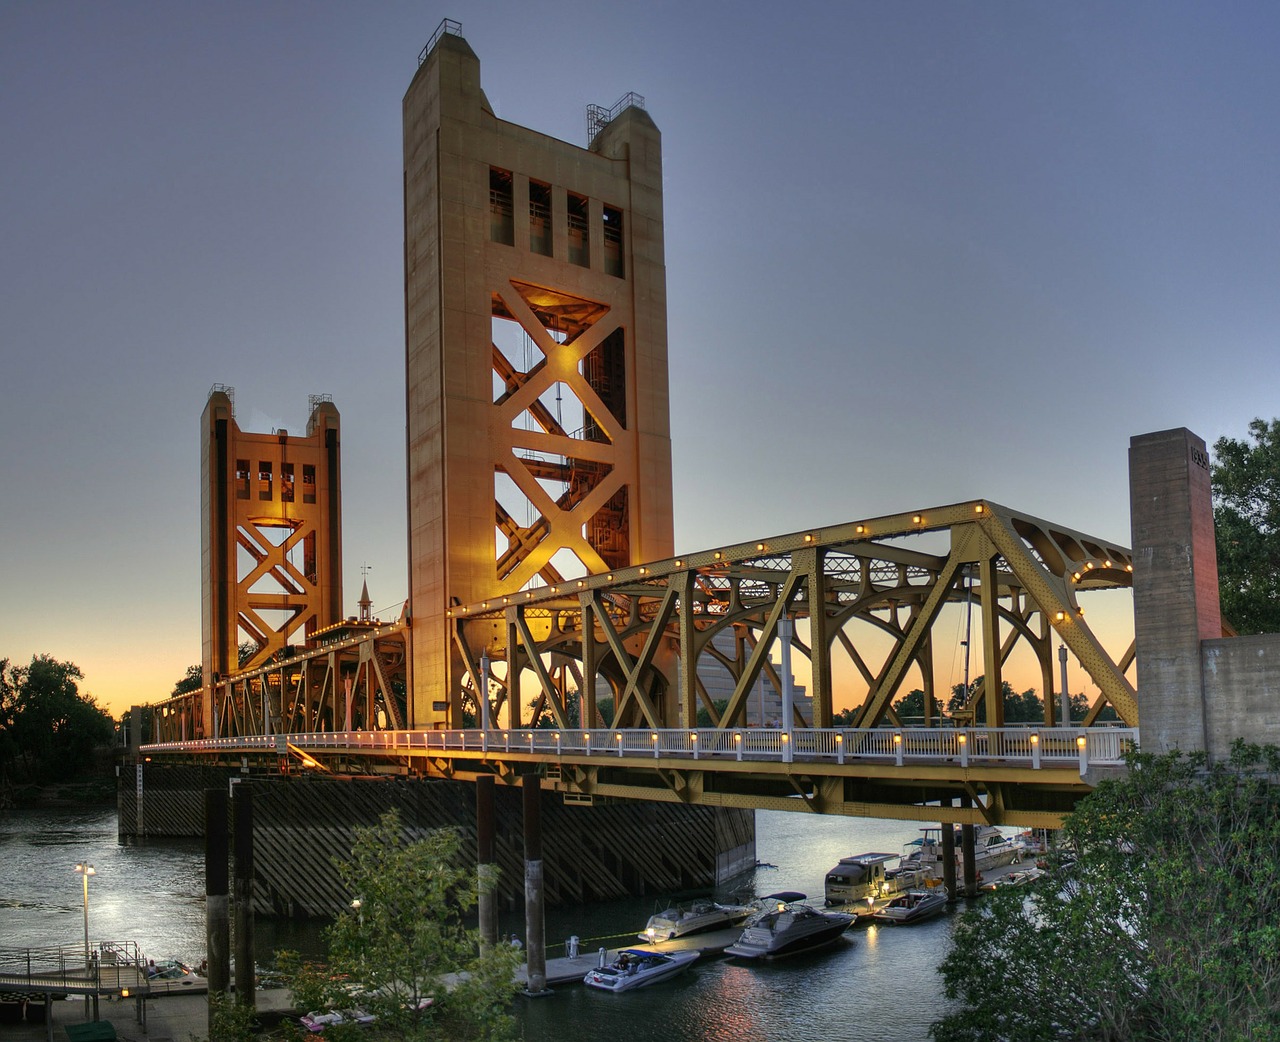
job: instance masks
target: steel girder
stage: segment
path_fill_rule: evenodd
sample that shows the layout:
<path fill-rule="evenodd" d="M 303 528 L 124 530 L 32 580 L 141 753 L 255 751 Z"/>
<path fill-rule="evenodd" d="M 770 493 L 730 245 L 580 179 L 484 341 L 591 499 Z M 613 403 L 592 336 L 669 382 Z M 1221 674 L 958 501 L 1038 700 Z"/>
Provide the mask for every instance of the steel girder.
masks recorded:
<path fill-rule="evenodd" d="M 1129 549 L 982 499 L 772 537 L 524 591 L 450 611 L 455 644 L 475 679 L 482 645 L 494 661 L 505 661 L 505 675 L 490 675 L 495 724 L 502 712 L 509 727 L 522 726 L 518 693 L 528 686 L 536 692 L 535 712 L 544 707 L 559 728 L 597 720 L 596 683 L 606 683 L 614 698 L 614 716 L 602 726 L 690 727 L 700 707 L 714 709 L 699 678 L 699 665 L 715 660 L 734 677 L 733 692 L 722 712 L 712 714 L 717 727 L 742 726 L 746 700 L 762 673 L 775 688 L 782 683 L 770 660 L 784 615 L 801 620 L 808 632 L 792 636 L 792 647 L 810 663 L 811 721 L 797 712 L 794 725 L 829 726 L 836 694 L 855 705 L 854 726 L 867 727 L 895 718 L 892 705 L 909 676 L 918 675 L 927 697 L 934 694 L 935 625 L 944 606 L 972 601 L 982 636 L 984 682 L 969 703 L 984 700 L 988 726 L 1002 724 L 1001 670 L 1020 641 L 1031 647 L 1040 666 L 1046 696 L 1052 689 L 1052 640 L 1062 641 L 1101 692 L 1085 723 L 1109 704 L 1130 727 L 1138 724 L 1137 696 L 1124 671 L 1133 663 L 1132 646 L 1116 661 L 1087 626 L 1077 596 L 1080 591 L 1130 588 L 1133 575 Z M 841 653 L 867 686 L 862 693 L 832 669 Z M 717 633 L 732 629 L 738 654 L 732 659 L 710 644 Z M 569 678 L 580 693 L 581 707 L 571 705 Z M 492 646 L 496 621 L 506 646 Z"/>

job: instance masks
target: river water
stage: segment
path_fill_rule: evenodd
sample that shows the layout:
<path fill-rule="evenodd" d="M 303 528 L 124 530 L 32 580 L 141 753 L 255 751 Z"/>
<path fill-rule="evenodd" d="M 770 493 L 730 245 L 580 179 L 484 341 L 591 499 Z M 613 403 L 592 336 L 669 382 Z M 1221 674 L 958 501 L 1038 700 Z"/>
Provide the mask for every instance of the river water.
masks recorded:
<path fill-rule="evenodd" d="M 630 994 L 604 995 L 579 986 L 560 987 L 550 998 L 518 1001 L 516 1011 L 528 1039 L 583 1042 L 625 1038 L 630 1042 L 698 1042 L 703 1039 L 747 1042 L 823 1042 L 834 1037 L 855 1042 L 926 1042 L 929 1024 L 947 1009 L 936 967 L 948 947 L 954 915 L 910 927 L 854 927 L 834 949 L 760 966 L 723 958 L 701 963 L 675 980 Z M 0 948 L 83 943 L 82 883 L 73 866 L 87 859 L 95 866 L 89 900 L 91 940 L 136 941 L 147 956 L 200 962 L 204 951 L 204 877 L 202 841 L 117 842 L 115 811 L 19 811 L 0 819 Z M 876 850 L 895 854 L 918 833 L 912 823 L 758 811 L 756 894 L 795 889 L 821 900 L 824 875 L 842 856 Z M 547 910 L 548 945 L 577 934 L 584 953 L 628 943 L 627 933 L 641 928 L 655 904 L 648 898 L 575 909 Z M 282 947 L 320 955 L 324 945 L 317 925 L 259 921 L 254 932 L 261 963 Z M 499 928 L 524 935 L 519 912 L 503 917 Z"/>

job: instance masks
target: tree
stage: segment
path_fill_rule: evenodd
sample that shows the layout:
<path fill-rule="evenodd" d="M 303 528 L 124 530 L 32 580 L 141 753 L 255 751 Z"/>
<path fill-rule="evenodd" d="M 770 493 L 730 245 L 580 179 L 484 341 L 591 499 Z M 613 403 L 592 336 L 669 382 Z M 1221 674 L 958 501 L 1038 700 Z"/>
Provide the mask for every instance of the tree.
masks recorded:
<path fill-rule="evenodd" d="M 1280 632 L 1280 420 L 1254 419 L 1249 425 L 1248 441 L 1221 437 L 1215 443 L 1211 477 L 1213 489 L 1219 583 L 1223 617 L 1241 633 Z"/>
<path fill-rule="evenodd" d="M 1103 781 L 1065 820 L 1063 834 L 1075 862 L 1064 860 L 1031 890 L 999 890 L 959 920 L 950 950 L 940 967 L 947 995 L 963 1007 L 934 1024 L 930 1033 L 939 1042 L 1084 1039 L 1133 1040 L 1280 1040 L 1280 835 L 1280 748 L 1237 745 L 1228 761 L 1209 764 L 1204 756 L 1134 754 L 1125 777 Z"/>
<path fill-rule="evenodd" d="M 61 662 L 47 655 L 33 656 L 29 666 L 12 666 L 7 659 L 0 661 L 0 719 L 6 736 L 0 744 L 0 767 L 12 777 L 20 776 L 38 782 L 78 775 L 92 765 L 94 752 L 98 747 L 110 745 L 114 737 L 114 720 L 91 696 L 80 694 L 77 683 L 84 675 L 72 662 Z"/>
<path fill-rule="evenodd" d="M 327 972 L 302 971 L 294 988 L 296 1001 L 308 1008 L 351 1006 L 354 992 L 361 1005 L 377 1017 L 379 1032 L 402 1039 L 447 1039 L 451 1042 L 497 1042 L 515 1037 L 514 1020 L 507 1011 L 516 989 L 514 976 L 518 955 L 506 945 L 498 945 L 478 954 L 478 935 L 464 926 L 461 918 L 477 903 L 475 875 L 460 866 L 459 835 L 452 829 L 430 831 L 409 840 L 395 810 L 384 814 L 377 825 L 358 829 L 349 860 L 338 864 L 339 879 L 358 907 L 343 913 L 328 930 L 330 962 Z"/>
<path fill-rule="evenodd" d="M 925 716 L 925 695 L 923 689 L 914 689 L 893 704 L 900 720 L 905 724 L 919 722 L 922 727 Z M 936 696 L 932 696 L 931 717 L 934 727 L 940 722 L 943 712 L 943 706 Z"/>
<path fill-rule="evenodd" d="M 203 669 L 201 664 L 195 664 L 188 667 L 183 677 L 175 683 L 174 687 L 169 697 L 174 697 L 200 690 L 203 683 Z"/>

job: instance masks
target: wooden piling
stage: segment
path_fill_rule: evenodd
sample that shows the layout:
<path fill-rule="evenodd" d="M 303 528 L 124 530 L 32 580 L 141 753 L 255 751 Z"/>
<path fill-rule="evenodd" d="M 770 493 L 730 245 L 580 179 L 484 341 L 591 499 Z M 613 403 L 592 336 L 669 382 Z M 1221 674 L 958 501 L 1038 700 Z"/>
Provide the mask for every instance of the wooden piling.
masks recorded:
<path fill-rule="evenodd" d="M 522 778 L 525 861 L 525 903 L 526 925 L 527 993 L 534 996 L 547 994 L 546 977 L 545 916 L 540 812 L 541 790 L 538 775 L 527 775 Z"/>
<path fill-rule="evenodd" d="M 228 847 L 227 792 L 225 788 L 210 788 L 205 791 L 205 862 L 206 884 L 206 943 L 208 963 L 208 990 L 210 997 L 226 995 L 230 982 L 229 947 Z"/>
<path fill-rule="evenodd" d="M 253 790 L 247 782 L 240 782 L 235 786 L 233 799 L 234 819 L 234 868 L 233 901 L 235 921 L 235 980 L 237 1004 L 256 1009 L 256 977 L 254 949 L 253 881 Z"/>

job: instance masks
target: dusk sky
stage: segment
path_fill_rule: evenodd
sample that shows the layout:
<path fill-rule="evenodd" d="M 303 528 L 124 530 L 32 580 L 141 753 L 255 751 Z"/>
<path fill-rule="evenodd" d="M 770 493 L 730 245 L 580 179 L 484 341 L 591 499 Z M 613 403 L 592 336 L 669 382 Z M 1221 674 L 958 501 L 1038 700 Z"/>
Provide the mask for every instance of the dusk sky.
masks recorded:
<path fill-rule="evenodd" d="M 585 145 L 585 107 L 637 91 L 663 135 L 677 552 L 980 496 L 1128 546 L 1127 449 L 1131 435 L 1185 425 L 1209 441 L 1280 413 L 1280 7 L 1273 3 L 477 3 L 76 3 L 0 2 L 0 313 L 0 656 L 21 663 L 42 652 L 80 665 L 86 690 L 112 711 L 164 697 L 200 652 L 200 416 L 212 384 L 232 384 L 244 430 L 304 432 L 309 394 L 331 394 L 342 416 L 345 598 L 353 614 L 365 562 L 376 612 L 394 617 L 407 595 L 400 102 L 440 18 L 456 18 L 481 62 L 483 88 L 500 118 Z"/>

